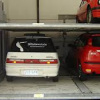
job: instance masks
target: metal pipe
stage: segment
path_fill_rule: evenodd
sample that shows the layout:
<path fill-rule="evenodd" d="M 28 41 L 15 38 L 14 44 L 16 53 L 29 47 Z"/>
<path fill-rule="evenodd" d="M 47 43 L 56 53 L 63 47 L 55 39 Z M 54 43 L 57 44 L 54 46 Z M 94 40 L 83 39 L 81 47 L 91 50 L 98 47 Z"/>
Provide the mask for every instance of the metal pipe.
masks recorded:
<path fill-rule="evenodd" d="M 38 24 L 40 19 L 39 16 L 39 0 L 37 0 L 37 22 Z"/>
<path fill-rule="evenodd" d="M 37 0 L 37 22 L 38 24 L 40 19 L 39 16 L 39 0 Z M 40 33 L 38 29 L 37 32 L 38 35 Z"/>
<path fill-rule="evenodd" d="M 63 23 L 59 24 L 52 24 L 38 23 L 32 23 L 28 24 L 22 23 L 0 23 L 0 30 L 10 30 L 8 31 L 16 30 L 14 31 L 19 30 L 24 30 L 22 31 L 27 30 L 31 30 L 29 31 L 38 30 L 47 30 L 48 32 L 48 30 L 63 31 L 81 31 L 79 30 L 84 31 L 89 31 L 96 30 L 100 30 L 100 25 L 98 24 L 80 24 L 74 23 L 76 24 L 72 23 L 72 24 L 65 23 L 61 24 Z"/>

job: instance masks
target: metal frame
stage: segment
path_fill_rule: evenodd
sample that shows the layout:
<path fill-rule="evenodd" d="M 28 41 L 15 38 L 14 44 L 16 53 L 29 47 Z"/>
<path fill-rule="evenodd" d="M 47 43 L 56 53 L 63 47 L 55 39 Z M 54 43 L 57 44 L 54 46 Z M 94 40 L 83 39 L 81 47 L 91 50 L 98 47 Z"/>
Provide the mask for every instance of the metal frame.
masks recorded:
<path fill-rule="evenodd" d="M 77 24 L 73 23 L 66 23 L 68 24 L 64 23 L 57 23 L 53 24 L 43 23 L 0 23 L 0 30 L 16 31 L 21 31 L 19 30 L 26 31 L 26 30 L 33 31 L 38 31 L 36 30 L 43 31 L 95 31 L 93 30 L 97 31 L 100 31 L 100 24 L 79 24 L 75 23 Z"/>
<path fill-rule="evenodd" d="M 41 22 L 40 21 L 40 16 L 39 5 L 39 0 L 36 1 L 37 9 L 37 23 Z"/>

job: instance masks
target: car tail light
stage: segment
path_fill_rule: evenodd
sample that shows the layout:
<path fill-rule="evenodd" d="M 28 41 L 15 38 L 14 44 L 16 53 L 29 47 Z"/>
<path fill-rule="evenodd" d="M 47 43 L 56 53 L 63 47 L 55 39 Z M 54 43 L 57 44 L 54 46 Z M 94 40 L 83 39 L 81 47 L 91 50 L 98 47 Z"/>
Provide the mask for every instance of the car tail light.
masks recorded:
<path fill-rule="evenodd" d="M 6 63 L 24 63 L 24 60 L 20 59 L 8 59 L 7 58 Z"/>
<path fill-rule="evenodd" d="M 58 62 L 58 60 L 56 59 L 54 60 L 39 60 L 40 64 L 57 64 Z"/>
<path fill-rule="evenodd" d="M 58 60 L 57 59 L 49 60 L 45 60 L 41 59 L 43 60 L 33 59 L 27 59 L 23 60 L 21 59 L 17 60 L 13 59 L 8 59 L 7 58 L 6 63 L 19 63 L 32 64 L 57 64 L 58 62 Z"/>

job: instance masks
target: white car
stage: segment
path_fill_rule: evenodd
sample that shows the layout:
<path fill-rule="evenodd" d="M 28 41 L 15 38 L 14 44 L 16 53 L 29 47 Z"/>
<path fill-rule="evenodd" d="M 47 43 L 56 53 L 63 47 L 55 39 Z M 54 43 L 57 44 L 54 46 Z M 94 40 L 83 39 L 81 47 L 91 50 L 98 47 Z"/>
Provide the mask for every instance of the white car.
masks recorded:
<path fill-rule="evenodd" d="M 7 81 L 13 81 L 13 78 L 14 76 L 19 77 L 52 77 L 53 81 L 56 82 L 58 81 L 58 74 L 60 63 L 58 57 L 58 55 L 54 46 L 51 38 L 50 37 L 40 36 L 25 36 L 23 37 L 15 38 L 11 46 L 11 49 L 9 53 L 8 51 L 6 62 L 6 71 Z"/>

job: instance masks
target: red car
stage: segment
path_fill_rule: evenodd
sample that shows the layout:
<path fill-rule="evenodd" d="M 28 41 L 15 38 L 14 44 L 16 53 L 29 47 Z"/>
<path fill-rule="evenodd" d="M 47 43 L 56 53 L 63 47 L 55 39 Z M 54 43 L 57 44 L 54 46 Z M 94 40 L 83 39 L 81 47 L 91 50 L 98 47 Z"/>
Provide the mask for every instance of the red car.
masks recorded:
<path fill-rule="evenodd" d="M 71 50 L 69 52 L 67 57 L 66 58 L 67 64 L 68 62 L 69 67 L 75 66 L 75 70 L 76 68 L 78 72 L 78 76 L 81 81 L 82 79 L 82 81 L 87 79 L 87 74 L 100 74 L 100 34 L 92 34 L 87 33 L 80 35 L 73 44 L 69 44 L 69 47 L 71 47 Z"/>
<path fill-rule="evenodd" d="M 81 4 L 80 5 L 79 9 L 76 16 L 76 22 L 80 23 L 81 22 L 88 22 L 86 23 L 96 22 L 99 18 L 100 20 L 100 0 L 82 0 Z"/>

